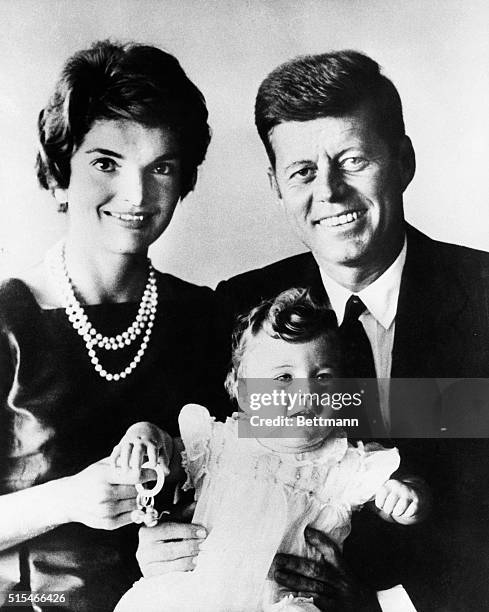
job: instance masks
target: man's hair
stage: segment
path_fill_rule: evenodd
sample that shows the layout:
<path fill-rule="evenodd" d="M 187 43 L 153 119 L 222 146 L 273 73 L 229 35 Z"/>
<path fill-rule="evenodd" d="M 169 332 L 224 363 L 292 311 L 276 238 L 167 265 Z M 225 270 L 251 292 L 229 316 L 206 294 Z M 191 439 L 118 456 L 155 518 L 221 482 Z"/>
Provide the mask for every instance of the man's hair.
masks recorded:
<path fill-rule="evenodd" d="M 397 145 L 405 132 L 401 101 L 398 93 L 392 82 L 381 73 L 378 63 L 360 52 L 348 50 L 322 54 L 301 56 L 279 66 L 267 76 L 259 88 L 255 105 L 255 123 L 272 165 L 275 166 L 275 157 L 270 140 L 271 130 L 278 124 L 291 121 L 307 121 L 328 116 L 339 117 L 354 111 L 363 103 L 370 103 L 375 113 L 379 135 L 390 145 Z"/>
<path fill-rule="evenodd" d="M 281 339 L 290 343 L 304 343 L 324 335 L 328 338 L 333 348 L 337 353 L 337 363 L 340 363 L 340 353 L 337 320 L 333 311 L 313 300 L 307 289 L 299 288 L 292 288 L 281 293 L 274 298 L 263 301 L 247 314 L 239 316 L 233 333 L 231 366 L 224 385 L 231 397 L 235 397 L 238 378 L 241 376 L 243 359 L 253 339 L 261 330 L 272 338 Z"/>
<path fill-rule="evenodd" d="M 70 159 L 96 120 L 130 120 L 152 127 L 167 127 L 178 136 L 182 159 L 182 174 L 181 197 L 185 196 L 195 185 L 197 169 L 204 159 L 210 139 L 210 129 L 207 122 L 208 114 L 204 98 L 201 92 L 188 78 L 175 57 L 153 46 L 115 43 L 107 40 L 94 43 L 90 48 L 79 51 L 67 60 L 48 104 L 40 112 L 38 121 L 39 149 L 36 162 L 37 176 L 42 187 L 46 189 L 67 188 L 70 180 Z"/>

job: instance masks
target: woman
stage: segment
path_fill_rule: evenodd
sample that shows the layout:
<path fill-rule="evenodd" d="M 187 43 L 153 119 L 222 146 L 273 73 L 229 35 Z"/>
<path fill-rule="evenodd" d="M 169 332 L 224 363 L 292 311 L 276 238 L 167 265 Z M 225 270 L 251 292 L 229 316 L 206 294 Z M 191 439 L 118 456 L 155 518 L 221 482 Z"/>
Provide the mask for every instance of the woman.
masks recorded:
<path fill-rule="evenodd" d="M 66 599 L 63 609 L 92 612 L 110 610 L 138 575 L 131 513 L 136 508 L 133 481 L 114 476 L 105 458 L 131 422 L 149 419 L 176 436 L 178 410 L 187 402 L 196 401 L 217 407 L 213 392 L 220 373 L 218 332 L 213 322 L 216 311 L 212 291 L 155 271 L 147 257 L 148 247 L 165 232 L 177 204 L 194 187 L 198 167 L 204 159 L 210 137 L 205 101 L 173 56 L 150 46 L 111 44 L 105 40 L 69 58 L 51 99 L 39 116 L 40 147 L 37 162 L 39 184 L 52 192 L 67 217 L 67 234 L 35 269 L 16 279 L 9 279 L 0 286 L 0 577 L 0 595 L 8 602 L 8 591 L 65 591 Z"/>

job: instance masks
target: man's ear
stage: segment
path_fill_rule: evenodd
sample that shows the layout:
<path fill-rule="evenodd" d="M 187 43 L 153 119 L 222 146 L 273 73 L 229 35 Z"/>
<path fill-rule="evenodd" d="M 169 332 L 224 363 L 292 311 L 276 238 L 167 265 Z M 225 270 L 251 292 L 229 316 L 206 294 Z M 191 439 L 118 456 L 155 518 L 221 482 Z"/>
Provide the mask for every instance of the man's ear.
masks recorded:
<path fill-rule="evenodd" d="M 415 153 L 410 138 L 406 135 L 404 135 L 399 145 L 399 156 L 400 174 L 403 193 L 413 178 L 415 173 L 416 165 Z"/>
<path fill-rule="evenodd" d="M 281 192 L 280 191 L 276 177 L 275 170 L 271 167 L 269 167 L 267 171 L 270 186 L 276 198 L 280 201 L 282 200 Z"/>

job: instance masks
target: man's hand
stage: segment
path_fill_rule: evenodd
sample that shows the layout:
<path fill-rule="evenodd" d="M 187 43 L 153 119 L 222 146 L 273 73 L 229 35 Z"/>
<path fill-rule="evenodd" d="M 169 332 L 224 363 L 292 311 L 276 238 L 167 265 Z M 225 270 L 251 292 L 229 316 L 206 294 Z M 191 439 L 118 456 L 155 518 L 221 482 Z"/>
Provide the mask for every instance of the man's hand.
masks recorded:
<path fill-rule="evenodd" d="M 345 567 L 340 551 L 336 543 L 323 533 L 308 527 L 305 532 L 306 540 L 322 554 L 322 560 L 318 562 L 292 555 L 276 554 L 273 567 L 275 580 L 280 584 L 304 597 L 312 597 L 316 606 L 324 612 L 347 612 L 376 611 L 380 609 L 373 593 L 366 595 Z"/>

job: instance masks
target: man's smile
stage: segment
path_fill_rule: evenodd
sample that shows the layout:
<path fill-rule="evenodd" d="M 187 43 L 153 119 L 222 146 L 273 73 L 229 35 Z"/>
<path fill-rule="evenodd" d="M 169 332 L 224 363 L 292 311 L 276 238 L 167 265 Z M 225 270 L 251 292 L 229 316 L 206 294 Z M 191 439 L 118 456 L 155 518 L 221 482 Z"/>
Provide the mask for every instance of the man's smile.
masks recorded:
<path fill-rule="evenodd" d="M 327 216 L 312 222 L 317 225 L 328 227 L 335 227 L 345 225 L 353 222 L 362 217 L 367 213 L 367 209 L 359 209 L 336 215 Z"/>

